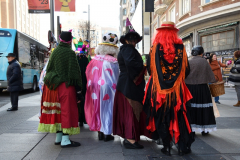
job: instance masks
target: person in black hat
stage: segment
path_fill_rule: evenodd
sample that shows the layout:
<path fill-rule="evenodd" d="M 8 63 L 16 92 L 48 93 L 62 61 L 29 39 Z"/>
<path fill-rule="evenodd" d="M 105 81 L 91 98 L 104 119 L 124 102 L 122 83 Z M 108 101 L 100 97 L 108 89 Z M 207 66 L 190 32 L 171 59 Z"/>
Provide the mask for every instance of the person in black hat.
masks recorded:
<path fill-rule="evenodd" d="M 9 65 L 7 71 L 7 77 L 8 85 L 7 90 L 10 92 L 11 104 L 13 106 L 6 111 L 14 111 L 18 110 L 18 101 L 19 91 L 23 90 L 23 82 L 21 72 L 21 67 L 19 63 L 16 59 L 16 55 L 13 53 L 9 53 L 7 57 Z"/>
<path fill-rule="evenodd" d="M 77 103 L 80 103 L 82 99 L 82 84 L 81 71 L 78 64 L 76 54 L 71 48 L 72 35 L 71 32 L 67 32 L 63 31 L 60 36 L 60 43 L 52 53 L 49 59 L 46 71 L 46 75 L 44 78 L 44 84 L 42 97 L 41 104 L 41 111 L 40 122 L 38 128 L 38 132 L 43 132 L 56 133 L 55 145 L 61 145 L 62 148 L 75 147 L 79 147 L 81 144 L 78 142 L 71 141 L 69 138 L 70 135 L 75 135 L 80 133 L 80 129 L 78 125 L 78 112 Z"/>
<path fill-rule="evenodd" d="M 120 74 L 117 85 L 114 103 L 113 116 L 113 134 L 118 135 L 125 139 L 123 143 L 125 148 L 132 149 L 140 149 L 145 148 L 137 142 L 140 141 L 140 115 L 142 111 L 143 104 L 142 103 L 144 95 L 144 89 L 145 85 L 144 74 L 147 67 L 144 67 L 142 58 L 139 52 L 135 48 L 136 44 L 142 40 L 142 37 L 136 32 L 132 29 L 124 36 L 121 36 L 120 41 L 123 45 L 120 47 L 120 51 L 117 58 L 118 60 L 120 70 Z"/>

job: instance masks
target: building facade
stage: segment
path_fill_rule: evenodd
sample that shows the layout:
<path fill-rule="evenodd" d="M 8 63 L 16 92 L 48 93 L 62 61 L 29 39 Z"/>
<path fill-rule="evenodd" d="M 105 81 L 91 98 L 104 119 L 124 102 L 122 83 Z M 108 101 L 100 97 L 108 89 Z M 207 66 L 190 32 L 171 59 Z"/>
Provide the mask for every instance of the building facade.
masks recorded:
<path fill-rule="evenodd" d="M 239 49 L 240 43 L 239 41 L 240 37 L 239 32 L 240 28 L 239 24 L 240 18 L 240 0 L 155 0 L 155 11 L 153 15 L 151 28 L 153 28 L 152 36 L 154 36 L 155 29 L 160 26 L 163 21 L 172 21 L 176 23 L 176 27 L 179 28 L 179 34 L 182 39 L 187 50 L 188 55 L 190 56 L 192 47 L 195 45 L 203 45 L 205 52 L 211 52 L 216 53 L 219 57 L 232 56 L 234 51 Z"/>
<path fill-rule="evenodd" d="M 137 44 L 136 48 L 139 52 L 141 55 L 148 54 L 150 49 L 151 44 L 150 35 L 151 27 L 150 29 L 151 16 L 150 12 L 145 12 L 145 0 L 120 0 L 120 26 L 119 31 L 120 35 L 124 35 L 126 32 L 126 19 L 129 18 L 136 32 L 137 32 L 143 37 L 142 41 Z"/>
<path fill-rule="evenodd" d="M 155 10 L 152 14 L 151 25 L 152 30 L 151 35 L 153 38 L 157 28 L 161 25 L 163 21 L 171 21 L 175 22 L 176 26 L 179 30 L 179 35 L 183 40 L 188 56 L 191 56 L 191 50 L 193 46 L 198 45 L 202 45 L 205 52 L 216 53 L 218 57 L 218 59 L 225 63 L 228 59 L 233 59 L 233 55 L 234 51 L 239 50 L 240 46 L 240 23 L 240 0 L 155 0 Z M 223 69 L 223 74 L 229 74 L 229 69 Z"/>
<path fill-rule="evenodd" d="M 28 5 L 27 0 L 0 0 L 0 28 L 9 28 L 16 29 L 21 32 L 25 33 L 36 39 L 40 41 L 40 15 L 36 14 L 29 14 L 28 11 Z"/>

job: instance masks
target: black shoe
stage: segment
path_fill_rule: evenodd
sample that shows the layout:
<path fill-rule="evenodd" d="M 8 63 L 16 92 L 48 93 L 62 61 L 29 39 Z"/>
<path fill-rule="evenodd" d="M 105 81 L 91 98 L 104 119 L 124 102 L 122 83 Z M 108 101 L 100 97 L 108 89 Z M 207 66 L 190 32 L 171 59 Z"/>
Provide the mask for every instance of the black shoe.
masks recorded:
<path fill-rule="evenodd" d="M 205 136 L 209 134 L 209 132 L 203 132 L 205 131 L 201 132 L 203 137 L 204 136 Z"/>
<path fill-rule="evenodd" d="M 143 149 L 144 147 L 145 146 L 141 145 L 137 142 L 136 142 L 133 144 L 129 142 L 129 141 L 125 139 L 123 145 L 124 143 L 124 147 L 128 149 Z"/>
<path fill-rule="evenodd" d="M 155 140 L 155 143 L 158 145 L 163 145 L 162 139 L 160 138 L 157 140 Z"/>
<path fill-rule="evenodd" d="M 102 132 L 98 131 L 98 136 L 99 140 L 103 140 L 104 138 L 104 134 Z"/>
<path fill-rule="evenodd" d="M 71 141 L 71 144 L 65 145 L 61 145 L 62 148 L 67 148 L 74 147 L 78 147 L 82 145 L 78 142 Z"/>
<path fill-rule="evenodd" d="M 171 156 L 171 148 L 169 147 L 165 147 L 161 149 L 161 152 L 166 155 Z"/>
<path fill-rule="evenodd" d="M 55 145 L 60 145 L 62 143 L 60 142 L 55 142 Z"/>
<path fill-rule="evenodd" d="M 7 111 L 17 111 L 18 109 L 19 108 L 15 108 L 11 107 L 12 108 L 8 108 Z"/>
<path fill-rule="evenodd" d="M 114 140 L 114 136 L 110 135 L 104 135 L 104 140 L 105 142 L 109 141 Z"/>
<path fill-rule="evenodd" d="M 218 101 L 215 101 L 215 103 L 220 104 L 222 104 Z"/>
<path fill-rule="evenodd" d="M 83 126 L 83 122 L 80 122 L 79 125 L 81 128 Z"/>

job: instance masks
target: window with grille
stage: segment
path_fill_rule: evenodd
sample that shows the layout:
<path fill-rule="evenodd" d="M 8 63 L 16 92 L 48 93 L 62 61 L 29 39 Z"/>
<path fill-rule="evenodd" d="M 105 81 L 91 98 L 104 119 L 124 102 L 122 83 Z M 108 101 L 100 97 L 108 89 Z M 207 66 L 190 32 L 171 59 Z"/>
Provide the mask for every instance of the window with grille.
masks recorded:
<path fill-rule="evenodd" d="M 175 24 L 175 5 L 170 11 L 170 21 L 174 22 Z"/>
<path fill-rule="evenodd" d="M 125 9 L 127 8 L 123 9 L 123 15 L 127 15 L 127 10 Z"/>
<path fill-rule="evenodd" d="M 225 31 L 227 32 L 223 32 L 209 35 L 203 36 L 201 38 L 201 43 L 203 47 L 205 52 L 218 51 L 223 50 L 230 49 L 234 48 L 234 31 Z"/>

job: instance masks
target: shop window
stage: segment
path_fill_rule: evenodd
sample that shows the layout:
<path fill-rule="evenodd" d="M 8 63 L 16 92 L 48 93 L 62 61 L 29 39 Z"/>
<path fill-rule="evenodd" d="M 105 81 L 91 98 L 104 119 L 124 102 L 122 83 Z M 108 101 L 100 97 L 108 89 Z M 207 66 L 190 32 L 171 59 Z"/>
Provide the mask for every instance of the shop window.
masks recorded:
<path fill-rule="evenodd" d="M 171 8 L 169 12 L 170 17 L 169 15 L 170 18 L 170 22 L 171 21 L 175 23 L 175 6 Z"/>
<path fill-rule="evenodd" d="M 230 49 L 234 48 L 234 31 L 226 31 L 228 32 L 223 32 L 210 35 L 204 36 L 201 37 L 201 42 L 203 47 L 205 51 L 205 52 L 218 51 L 223 50 Z"/>
<path fill-rule="evenodd" d="M 182 0 L 182 15 L 183 15 L 189 12 L 190 10 L 190 0 Z"/>
<path fill-rule="evenodd" d="M 191 44 L 190 40 L 187 40 L 182 43 L 184 44 L 187 55 L 189 58 L 191 55 Z"/>

